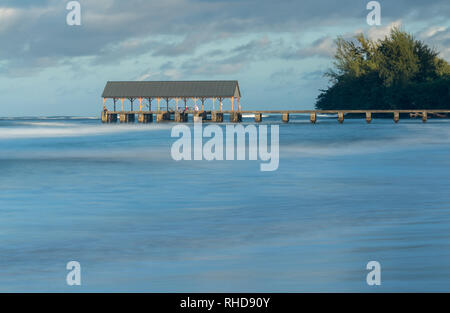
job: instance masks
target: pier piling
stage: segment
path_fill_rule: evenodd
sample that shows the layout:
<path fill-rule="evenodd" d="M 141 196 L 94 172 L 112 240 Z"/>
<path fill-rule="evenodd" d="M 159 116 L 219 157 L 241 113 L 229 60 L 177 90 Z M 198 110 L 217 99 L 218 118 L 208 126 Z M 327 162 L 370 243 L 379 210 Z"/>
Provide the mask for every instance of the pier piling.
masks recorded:
<path fill-rule="evenodd" d="M 289 113 L 282 113 L 282 120 L 284 123 L 288 123 L 289 121 Z"/>
<path fill-rule="evenodd" d="M 116 123 L 117 121 L 117 114 L 113 113 L 106 112 L 102 112 L 102 123 Z"/>
<path fill-rule="evenodd" d="M 153 122 L 153 114 L 149 113 L 139 113 L 138 116 L 138 122 L 141 123 L 149 123 Z"/>
<path fill-rule="evenodd" d="M 223 113 L 219 112 L 212 112 L 211 115 L 211 122 L 215 122 L 219 123 L 223 122 Z"/>
<path fill-rule="evenodd" d="M 372 119 L 372 115 L 371 112 L 366 112 L 366 121 L 368 124 L 371 123 Z"/>
<path fill-rule="evenodd" d="M 341 125 L 344 121 L 344 113 L 341 111 L 339 111 L 338 114 L 338 121 Z"/>
<path fill-rule="evenodd" d="M 135 114 L 133 113 L 121 113 L 120 116 L 120 123 L 134 123 L 135 121 Z"/>
<path fill-rule="evenodd" d="M 242 114 L 238 112 L 231 112 L 230 115 L 230 122 L 235 123 L 241 122 L 242 120 Z"/>
<path fill-rule="evenodd" d="M 160 112 L 158 113 L 157 114 L 157 122 L 171 121 L 170 120 L 170 113 L 168 112 Z"/>
<path fill-rule="evenodd" d="M 317 113 L 315 112 L 311 112 L 310 115 L 310 122 L 314 124 L 316 123 L 317 119 Z"/>
<path fill-rule="evenodd" d="M 399 112 L 394 112 L 394 122 L 397 123 L 398 123 L 400 118 L 399 117 Z"/>
<path fill-rule="evenodd" d="M 262 121 L 262 113 L 255 113 L 254 118 L 256 120 L 254 121 L 258 123 Z"/>
<path fill-rule="evenodd" d="M 177 122 L 187 122 L 188 120 L 188 114 L 183 112 L 175 112 L 174 117 L 174 121 Z"/>
<path fill-rule="evenodd" d="M 194 122 L 205 121 L 207 118 L 207 113 L 204 111 L 200 112 L 195 112 L 193 115 L 193 120 Z"/>

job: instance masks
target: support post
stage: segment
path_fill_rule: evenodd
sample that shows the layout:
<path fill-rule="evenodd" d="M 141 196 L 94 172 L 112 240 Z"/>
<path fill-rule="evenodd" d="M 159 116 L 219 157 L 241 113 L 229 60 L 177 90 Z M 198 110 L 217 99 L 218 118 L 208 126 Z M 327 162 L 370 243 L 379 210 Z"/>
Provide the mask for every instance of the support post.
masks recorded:
<path fill-rule="evenodd" d="M 394 112 L 394 122 L 397 123 L 399 122 L 399 112 Z"/>
<path fill-rule="evenodd" d="M 104 111 L 106 108 L 105 104 L 106 100 L 106 98 L 103 98 L 103 107 Z"/>
<path fill-rule="evenodd" d="M 158 104 L 158 113 L 160 110 L 160 98 L 157 98 Z"/>
<path fill-rule="evenodd" d="M 119 99 L 121 100 L 121 110 L 123 113 L 123 106 L 124 98 Z"/>
<path fill-rule="evenodd" d="M 223 122 L 223 113 L 219 112 L 212 112 L 211 115 L 211 122 L 215 122 L 219 123 Z"/>
<path fill-rule="evenodd" d="M 231 112 L 230 115 L 230 122 L 233 123 L 238 123 L 242 121 L 242 114 L 239 112 Z"/>
<path fill-rule="evenodd" d="M 188 114 L 184 112 L 175 112 L 174 117 L 174 121 L 177 122 L 187 122 L 188 120 Z"/>
<path fill-rule="evenodd" d="M 214 106 L 215 101 L 215 97 L 213 97 L 212 100 L 212 104 L 213 104 L 212 109 L 213 113 L 215 111 Z"/>
<path fill-rule="evenodd" d="M 219 98 L 220 102 L 220 112 L 222 112 L 223 102 L 223 98 Z"/>
<path fill-rule="evenodd" d="M 427 122 L 428 115 L 427 117 L 427 111 L 424 111 L 422 114 L 422 120 L 424 123 Z"/>
<path fill-rule="evenodd" d="M 201 122 L 205 121 L 207 116 L 206 117 L 206 112 L 202 111 L 201 113 L 197 111 L 193 115 L 193 120 L 194 124 L 196 122 Z"/>
<path fill-rule="evenodd" d="M 170 113 L 168 112 L 158 112 L 157 115 L 157 122 L 162 122 L 171 120 L 170 119 Z"/>
<path fill-rule="evenodd" d="M 153 114 L 149 113 L 139 113 L 138 116 L 138 122 L 141 123 L 149 123 L 153 122 Z"/>
<path fill-rule="evenodd" d="M 258 123 L 262 121 L 262 113 L 255 113 L 254 119 L 256 120 L 254 121 Z"/>
<path fill-rule="evenodd" d="M 176 112 L 178 112 L 178 103 L 179 99 L 177 96 L 176 101 Z"/>
<path fill-rule="evenodd" d="M 241 111 L 240 96 L 238 99 L 238 110 Z"/>
<path fill-rule="evenodd" d="M 204 111 L 204 106 L 205 98 L 201 98 L 202 104 L 202 111 Z"/>
<path fill-rule="evenodd" d="M 197 102 L 197 97 L 194 97 L 194 110 L 197 111 L 198 109 L 196 104 Z"/>
<path fill-rule="evenodd" d="M 134 123 L 135 121 L 135 114 L 130 113 L 126 113 L 122 112 L 120 115 L 120 123 Z"/>
<path fill-rule="evenodd" d="M 103 111 L 102 114 L 102 123 L 113 123 L 117 122 L 117 115 L 116 113 L 112 113 L 105 111 Z"/>
<path fill-rule="evenodd" d="M 341 125 L 344 121 L 344 113 L 340 111 L 339 113 L 338 111 L 338 121 Z"/>
<path fill-rule="evenodd" d="M 233 111 L 234 110 L 233 106 L 235 105 L 233 105 L 234 99 L 234 97 L 231 97 L 231 110 Z"/>
<path fill-rule="evenodd" d="M 166 110 L 168 113 L 168 110 L 169 98 L 166 98 Z"/>
<path fill-rule="evenodd" d="M 140 106 L 140 111 L 142 111 L 142 98 L 139 98 Z"/>
<path fill-rule="evenodd" d="M 133 111 L 133 106 L 134 98 L 129 98 L 129 99 L 131 103 L 131 111 Z"/>
<path fill-rule="evenodd" d="M 372 119 L 372 113 L 370 112 L 366 112 L 366 121 L 368 124 L 371 123 Z"/>
<path fill-rule="evenodd" d="M 289 121 L 289 113 L 282 113 L 282 120 L 284 123 L 288 123 Z"/>
<path fill-rule="evenodd" d="M 316 123 L 317 117 L 317 113 L 315 112 L 311 112 L 310 115 L 310 122 L 314 124 Z"/>

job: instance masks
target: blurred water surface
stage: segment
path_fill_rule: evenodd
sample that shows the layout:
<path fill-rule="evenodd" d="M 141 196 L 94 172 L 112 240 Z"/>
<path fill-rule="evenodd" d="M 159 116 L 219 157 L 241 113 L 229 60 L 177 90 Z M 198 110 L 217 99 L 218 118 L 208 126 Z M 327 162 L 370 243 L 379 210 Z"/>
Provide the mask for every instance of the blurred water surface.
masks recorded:
<path fill-rule="evenodd" d="M 316 125 L 311 125 L 305 116 L 293 117 L 289 124 L 280 124 L 280 163 L 277 172 L 260 172 L 260 161 L 173 161 L 170 155 L 172 124 L 134 125 L 102 125 L 99 120 L 79 117 L 0 119 L 0 291 L 134 291 L 165 292 L 273 292 L 328 291 L 450 291 L 450 121 L 433 119 L 424 124 L 419 120 L 402 120 L 396 125 L 392 120 L 376 119 L 368 126 L 363 119 L 348 119 L 340 126 L 335 119 L 321 117 Z M 82 287 L 66 286 L 66 263 L 72 260 L 80 261 L 82 269 Z M 380 262 L 382 269 L 382 286 L 369 288 L 366 283 L 366 264 L 372 260 Z M 264 118 L 264 124 L 279 124 L 280 117 Z"/>

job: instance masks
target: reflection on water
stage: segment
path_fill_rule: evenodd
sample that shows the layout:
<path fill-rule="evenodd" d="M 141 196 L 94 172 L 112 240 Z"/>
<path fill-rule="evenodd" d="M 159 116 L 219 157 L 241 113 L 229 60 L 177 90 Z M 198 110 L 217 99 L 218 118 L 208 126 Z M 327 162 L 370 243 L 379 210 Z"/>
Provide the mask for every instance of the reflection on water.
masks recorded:
<path fill-rule="evenodd" d="M 402 120 L 398 125 L 389 120 L 376 119 L 368 126 L 363 119 L 347 120 L 340 126 L 335 119 L 320 118 L 317 125 L 310 125 L 306 117 L 291 118 L 292 123 L 280 125 L 280 166 L 276 172 L 259 172 L 259 161 L 173 161 L 170 156 L 170 124 L 138 125 L 102 125 L 95 119 L 0 119 L 0 291 L 289 291 L 450 291 L 450 202 L 447 195 L 450 182 L 450 123 L 446 120 L 430 120 L 425 125 L 419 120 Z M 77 289 L 66 285 L 66 262 L 78 260 L 82 267 L 82 286 Z M 366 263 L 372 260 L 380 261 L 382 268 L 382 287 L 369 287 L 366 283 Z M 264 118 L 265 123 L 279 123 L 279 117 Z"/>

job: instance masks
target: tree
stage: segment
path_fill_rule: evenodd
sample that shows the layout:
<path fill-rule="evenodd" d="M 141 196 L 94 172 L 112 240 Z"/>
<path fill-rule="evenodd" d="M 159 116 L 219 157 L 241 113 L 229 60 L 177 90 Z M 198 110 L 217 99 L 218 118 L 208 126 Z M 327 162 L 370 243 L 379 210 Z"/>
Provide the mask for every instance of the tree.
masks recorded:
<path fill-rule="evenodd" d="M 331 84 L 328 89 L 322 90 L 317 99 L 316 108 L 321 109 L 424 109 L 429 108 L 450 109 L 450 65 L 444 60 L 438 57 L 438 52 L 416 39 L 411 35 L 397 28 L 393 28 L 388 36 L 381 40 L 373 41 L 360 34 L 350 41 L 338 36 L 336 43 L 336 50 L 334 64 L 334 69 L 329 70 L 326 74 L 330 79 Z"/>

